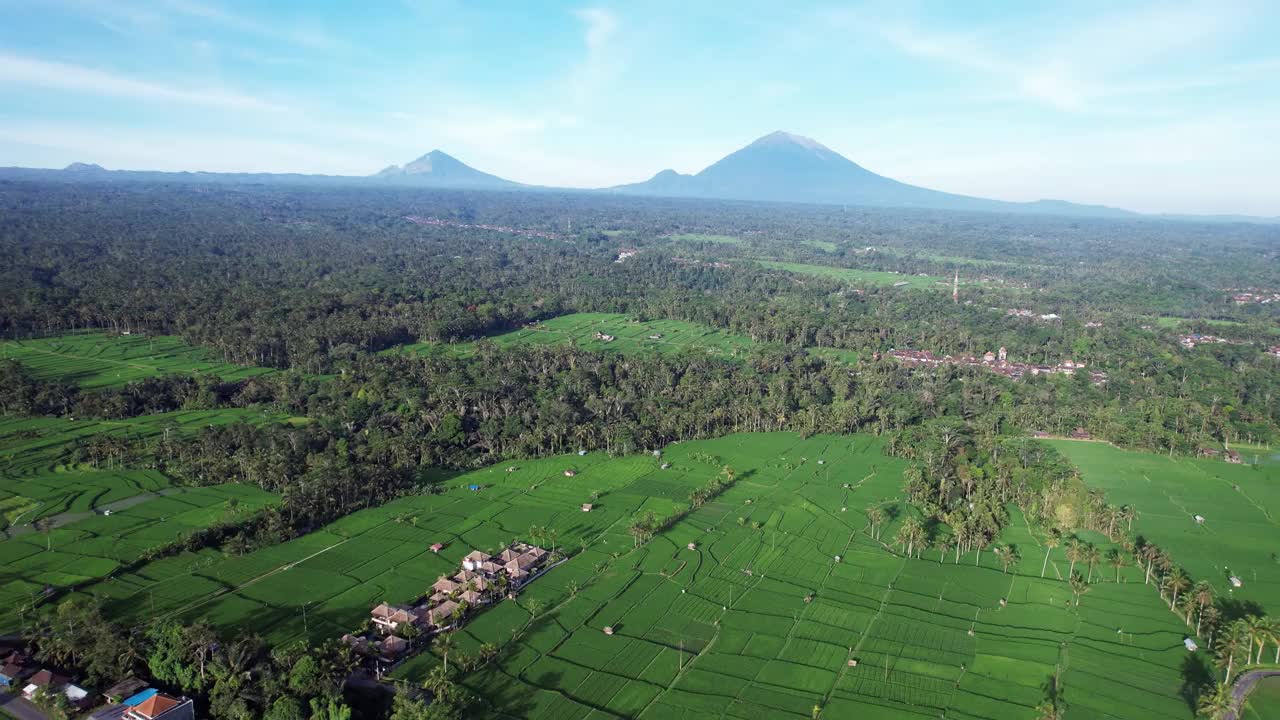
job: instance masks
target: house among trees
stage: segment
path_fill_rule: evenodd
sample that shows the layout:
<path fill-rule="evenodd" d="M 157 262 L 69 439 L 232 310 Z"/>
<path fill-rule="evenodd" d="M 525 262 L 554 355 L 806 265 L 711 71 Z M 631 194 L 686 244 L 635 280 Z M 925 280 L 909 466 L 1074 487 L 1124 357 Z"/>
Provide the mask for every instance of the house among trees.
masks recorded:
<path fill-rule="evenodd" d="M 1200 447 L 1197 452 L 1197 456 L 1204 458 L 1214 458 L 1222 455 L 1221 451 L 1215 448 L 1207 447 Z"/>
<path fill-rule="evenodd" d="M 1234 450 L 1227 450 L 1225 460 L 1226 462 L 1234 464 L 1242 464 L 1242 459 L 1240 453 Z"/>
<path fill-rule="evenodd" d="M 372 609 L 371 618 L 374 625 L 388 634 L 393 634 L 409 625 L 422 625 L 423 617 L 416 608 L 400 605 L 390 605 L 383 603 Z"/>
<path fill-rule="evenodd" d="M 194 703 L 191 699 L 183 697 L 174 697 L 164 693 L 155 692 L 154 694 L 129 708 L 122 716 L 123 720 L 195 720 Z"/>
<path fill-rule="evenodd" d="M 1070 434 L 1070 439 L 1081 440 L 1091 440 L 1092 438 L 1091 434 L 1083 427 L 1075 427 Z"/>
<path fill-rule="evenodd" d="M 19 651 L 12 651 L 0 661 L 0 691 L 6 688 L 23 686 L 22 681 L 34 673 L 35 668 L 30 665 L 30 659 L 26 654 Z"/>

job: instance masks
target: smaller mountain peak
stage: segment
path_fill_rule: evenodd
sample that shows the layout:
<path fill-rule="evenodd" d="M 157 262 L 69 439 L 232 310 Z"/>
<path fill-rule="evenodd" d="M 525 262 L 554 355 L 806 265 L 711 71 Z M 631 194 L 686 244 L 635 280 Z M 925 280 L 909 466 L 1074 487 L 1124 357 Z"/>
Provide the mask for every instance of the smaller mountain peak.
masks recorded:
<path fill-rule="evenodd" d="M 73 162 L 64 168 L 64 171 L 73 172 L 104 172 L 105 170 L 102 166 L 92 163 Z"/>
<path fill-rule="evenodd" d="M 813 150 L 829 150 L 825 146 L 811 138 L 779 130 L 764 136 L 751 143 L 751 146 L 761 147 L 765 146 L 794 145 Z"/>

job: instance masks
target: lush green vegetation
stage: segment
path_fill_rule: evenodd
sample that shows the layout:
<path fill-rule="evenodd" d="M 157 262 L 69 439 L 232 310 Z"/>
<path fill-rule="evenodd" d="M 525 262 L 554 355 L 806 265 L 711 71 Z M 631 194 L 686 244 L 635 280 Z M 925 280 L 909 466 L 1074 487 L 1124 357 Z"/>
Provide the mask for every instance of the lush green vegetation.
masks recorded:
<path fill-rule="evenodd" d="M 1110 502 L 1138 509 L 1132 533 L 1162 547 L 1194 579 L 1210 583 L 1220 596 L 1261 609 L 1280 608 L 1280 559 L 1273 541 L 1280 535 L 1280 463 L 1251 464 L 1271 452 L 1240 449 L 1250 465 L 1234 465 L 1219 459 L 1174 458 L 1124 450 L 1099 442 L 1051 441 L 1055 447 L 1079 467 L 1084 483 L 1104 491 Z M 1243 580 L 1243 587 L 1233 588 L 1228 579 L 1233 575 Z M 1197 523 L 1196 515 L 1204 517 L 1204 523 Z"/>
<path fill-rule="evenodd" d="M 681 233 L 670 236 L 672 240 L 683 242 L 700 242 L 709 243 L 740 244 L 742 239 L 734 236 L 713 234 L 695 233 Z"/>
<path fill-rule="evenodd" d="M 444 345 L 444 351 L 463 357 L 475 354 L 482 343 L 490 343 L 499 348 L 521 345 L 532 346 L 562 345 L 630 354 L 692 352 L 727 358 L 745 358 L 756 344 L 748 338 L 681 320 L 636 320 L 617 313 L 575 313 L 538 322 L 533 326 L 479 341 Z M 809 348 L 809 352 L 847 362 L 856 362 L 857 356 L 855 352 L 831 348 Z M 417 343 L 388 350 L 383 353 L 421 352 L 442 346 L 432 343 Z M 600 339 L 596 334 L 612 336 L 612 340 Z"/>
<path fill-rule="evenodd" d="M 466 551 L 538 535 L 572 556 L 517 598 L 480 613 L 451 639 L 456 662 L 444 673 L 442 647 L 399 668 L 399 677 L 429 686 L 430 708 L 401 694 L 395 719 L 467 715 L 527 716 L 922 717 L 1183 717 L 1225 693 L 1212 686 L 1276 647 L 1264 616 L 1276 613 L 1274 468 L 1265 457 L 1280 439 L 1280 370 L 1270 355 L 1280 304 L 1234 304 L 1232 288 L 1280 288 L 1276 228 L 676 201 L 577 194 L 131 184 L 54 186 L 12 181 L 0 188 L 0 449 L 1 601 L 47 661 L 103 681 L 137 671 L 194 696 L 218 718 L 325 718 L 352 658 L 320 643 L 358 626 L 376 601 L 411 599 Z M 1002 347 L 1019 363 L 1085 362 L 1108 375 L 1004 377 L 981 367 L 905 367 L 886 353 L 895 348 L 974 356 Z M 1099 444 L 1033 441 L 1031 430 L 1063 435 L 1078 427 L 1140 453 Z M 1227 444 L 1259 468 L 1187 458 Z M 1180 332 L 1214 332 L 1234 342 L 1181 349 Z M 957 268 L 963 277 L 958 304 L 942 289 Z M 405 215 L 442 218 L 438 226 L 407 222 Z M 1241 574 L 1243 588 L 1224 586 L 1224 571 Z"/>
<path fill-rule="evenodd" d="M 1241 715 L 1242 720 L 1280 720 L 1280 677 L 1272 677 L 1261 680 L 1251 694 Z"/>
<path fill-rule="evenodd" d="M 236 380 L 271 372 L 266 368 L 246 367 L 212 359 L 209 351 L 186 344 L 180 338 L 169 336 L 124 335 L 88 332 L 49 338 L 0 342 L 0 359 L 18 360 L 36 379 L 75 383 L 87 389 L 122 385 L 132 381 L 164 374 L 209 374 L 228 380 Z"/>
<path fill-rule="evenodd" d="M 929 289 L 937 287 L 940 282 L 945 283 L 944 278 L 925 275 L 905 274 L 889 271 L 881 271 L 763 260 L 755 260 L 760 264 L 766 267 L 802 274 L 812 275 L 839 280 L 845 283 L 859 286 L 876 285 L 885 285 L 896 286 L 901 283 L 905 283 L 904 287 L 916 289 Z"/>

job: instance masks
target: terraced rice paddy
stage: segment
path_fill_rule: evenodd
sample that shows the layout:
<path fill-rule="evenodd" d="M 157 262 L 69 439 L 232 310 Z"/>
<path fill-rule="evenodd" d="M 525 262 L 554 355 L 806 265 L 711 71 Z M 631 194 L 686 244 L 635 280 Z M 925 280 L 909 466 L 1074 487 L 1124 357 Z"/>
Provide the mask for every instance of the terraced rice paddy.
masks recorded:
<path fill-rule="evenodd" d="M 246 378 L 271 372 L 269 368 L 249 367 L 217 361 L 209 351 L 191 346 L 176 337 L 135 335 L 123 336 L 100 333 L 78 333 L 50 338 L 0 342 L 0 358 L 17 359 L 38 379 L 77 383 L 85 389 L 108 387 L 162 374 L 212 374 L 227 380 Z"/>
<path fill-rule="evenodd" d="M 1109 504 L 1134 506 L 1139 512 L 1133 531 L 1167 550 L 1177 564 L 1185 568 L 1191 578 L 1211 582 L 1221 596 L 1240 602 L 1254 602 L 1273 614 L 1280 605 L 1280 565 L 1277 561 L 1276 541 L 1280 536 L 1280 465 L 1264 463 L 1258 466 L 1236 465 L 1213 459 L 1173 459 L 1153 454 L 1121 450 L 1103 443 L 1063 441 L 1049 441 L 1080 468 L 1086 484 L 1105 490 Z M 1234 574 L 1243 579 L 1244 587 L 1233 589 L 1227 579 Z M 1204 524 L 1196 524 L 1194 515 L 1205 516 Z M 1252 461 L 1252 455 L 1242 449 L 1242 455 Z"/>
<path fill-rule="evenodd" d="M 500 348 L 518 345 L 559 345 L 572 343 L 579 347 L 624 353 L 670 353 L 690 351 L 728 358 L 744 357 L 757 345 L 749 338 L 689 322 L 677 320 L 635 321 L 624 315 L 611 313 L 576 313 L 545 320 L 536 328 L 525 328 L 488 339 Z M 843 362 L 855 362 L 857 357 L 853 351 L 826 348 L 809 350 Z M 446 346 L 448 351 L 464 356 L 476 351 L 475 342 Z M 418 352 L 437 346 L 432 343 L 418 343 L 394 349 L 388 352 Z M 607 341 L 596 338 L 596 333 L 613 336 L 615 340 Z"/>
<path fill-rule="evenodd" d="M 898 283 L 906 283 L 905 287 L 913 289 L 931 289 L 937 287 L 939 282 L 948 282 L 945 278 L 940 277 L 903 274 L 881 271 L 845 268 L 830 266 L 760 260 L 750 260 L 766 267 L 797 273 L 818 276 L 841 281 L 856 286 L 885 285 L 892 286 Z"/>
<path fill-rule="evenodd" d="M 802 437 L 777 432 L 671 445 L 661 457 L 568 456 L 490 468 L 455 478 L 443 494 L 411 497 L 354 514 L 310 536 L 234 559 L 201 553 L 163 560 L 89 590 L 109 597 L 108 610 L 124 618 L 164 613 L 262 633 L 274 641 L 333 638 L 362 624 L 375 603 L 412 600 L 471 549 L 496 549 L 535 526 L 557 529 L 556 544 L 574 555 L 512 600 L 485 610 L 455 634 L 457 653 L 474 653 L 484 641 L 501 647 L 497 660 L 462 678 L 494 717 L 569 718 L 809 717 L 813 706 L 823 706 L 826 717 L 932 718 L 1028 718 L 1056 674 L 1075 718 L 1176 718 L 1193 716 L 1179 689 L 1204 660 L 1182 649 L 1183 628 L 1134 569 L 1102 571 L 1079 608 L 1070 606 L 1063 549 L 1055 550 L 1046 580 L 1039 577 L 1043 554 L 1017 512 L 1003 542 L 1020 545 L 1024 560 L 1006 575 L 992 556 L 904 559 L 868 537 L 863 507 L 880 502 L 898 521 L 912 510 L 896 502 L 903 463 L 881 455 L 879 440 L 867 437 Z M 736 470 L 736 485 L 637 549 L 626 528 L 645 509 L 666 516 L 726 463 Z M 418 683 L 438 660 L 424 653 L 397 669 L 397 677 Z M 434 541 L 447 545 L 438 557 L 427 550 Z M 595 498 L 596 508 L 584 514 L 578 506 Z"/>
<path fill-rule="evenodd" d="M 140 438 L 168 432 L 190 432 L 209 425 L 268 419 L 247 411 L 180 412 L 116 421 L 76 421 L 54 418 L 0 419 L 0 511 L 3 515 L 0 538 L 0 632 L 17 626 L 21 612 L 47 584 L 55 589 L 81 585 L 108 576 L 152 550 L 217 522 L 239 519 L 277 501 L 275 496 L 254 488 L 232 485 L 198 488 L 175 488 L 167 477 L 157 471 L 100 467 L 74 463 L 69 455 L 74 443 L 93 437 Z M 47 533 L 32 525 L 39 519 L 49 524 Z"/>

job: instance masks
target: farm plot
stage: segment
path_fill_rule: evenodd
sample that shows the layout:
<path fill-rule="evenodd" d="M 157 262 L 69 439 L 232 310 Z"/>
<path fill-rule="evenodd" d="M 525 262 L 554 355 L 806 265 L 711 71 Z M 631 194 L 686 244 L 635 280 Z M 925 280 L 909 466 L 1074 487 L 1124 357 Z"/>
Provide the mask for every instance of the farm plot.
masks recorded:
<path fill-rule="evenodd" d="M 274 372 L 269 368 L 241 366 L 217 360 L 210 351 L 188 345 L 178 337 L 135 335 L 123 336 L 87 332 L 49 338 L 0 342 L 0 358 L 17 360 L 37 379 L 75 383 L 86 389 L 109 387 L 163 374 L 210 374 L 230 381 Z"/>
<path fill-rule="evenodd" d="M 1075 718 L 1190 718 L 1194 713 L 1180 692 L 1188 674 L 1205 659 L 1185 653 L 1181 641 L 1186 631 L 1132 566 L 1096 579 L 1079 607 L 1072 605 L 1064 549 L 1055 549 L 1048 561 L 1019 514 L 1001 543 L 1021 545 L 1024 558 L 1006 574 L 991 554 L 904 559 L 869 537 L 864 508 L 879 503 L 893 519 L 884 537 L 911 511 L 897 501 L 903 464 L 881 454 L 879 440 L 865 437 L 811 437 L 781 433 L 740 435 L 667 447 L 663 458 L 696 482 L 698 461 L 733 465 L 738 480 L 730 489 L 639 548 L 624 532 L 630 512 L 598 534 L 577 534 L 581 552 L 540 579 L 517 599 L 480 614 L 456 634 L 456 653 L 474 653 L 483 642 L 500 646 L 497 659 L 462 678 L 494 717 L 808 718 L 816 705 L 826 717 L 921 718 L 1030 718 L 1045 697 L 1046 687 L 1056 677 Z M 672 487 L 658 471 L 620 479 L 601 501 Z M 396 671 L 397 677 L 419 683 L 440 660 L 425 652 Z M 584 474 L 612 474 L 611 463 L 633 463 L 630 457 L 593 467 Z M 532 494 L 574 482 L 551 479 Z"/>
<path fill-rule="evenodd" d="M 534 328 L 525 328 L 487 339 L 499 347 L 518 345 L 560 345 L 571 344 L 584 348 L 623 353 L 671 353 L 689 351 L 728 358 L 745 357 L 757 344 L 748 338 L 686 321 L 674 320 L 637 321 L 615 313 L 575 313 L 546 320 Z M 476 352 L 477 343 L 464 343 L 442 346 L 431 343 L 418 343 L 388 350 L 384 353 L 421 352 L 434 347 L 443 348 L 445 352 L 466 356 Z M 844 362 L 856 362 L 857 356 L 854 351 L 831 348 L 810 348 L 806 351 Z M 597 333 L 615 338 L 607 341 L 597 337 Z"/>
<path fill-rule="evenodd" d="M 1172 459 L 1164 456 L 1121 450 L 1105 443 L 1062 441 L 1048 441 L 1080 468 L 1085 483 L 1104 490 L 1112 505 L 1130 505 L 1138 509 L 1133 532 L 1162 547 L 1195 579 L 1211 582 L 1220 595 L 1236 601 L 1257 603 L 1265 611 L 1274 612 L 1280 605 L 1280 566 L 1276 561 L 1275 539 L 1280 536 L 1280 466 L 1275 464 L 1235 465 L 1213 459 Z M 1234 574 L 1243 580 L 1243 588 L 1232 588 L 1227 579 Z M 1202 524 L 1195 521 L 1196 514 L 1206 518 Z"/>
<path fill-rule="evenodd" d="M 179 488 L 158 471 L 77 464 L 71 454 L 76 443 L 94 437 L 133 439 L 239 421 L 260 422 L 274 417 L 243 410 L 177 412 L 118 421 L 78 421 L 62 418 L 0 419 L 0 559 L 0 630 L 15 627 L 24 606 L 29 606 L 47 586 L 55 589 L 82 586 L 107 577 L 144 556 L 149 550 L 170 544 L 193 532 L 221 522 L 234 522 L 278 501 L 274 495 L 251 487 L 229 485 L 201 488 Z"/>
<path fill-rule="evenodd" d="M 902 274 L 891 272 L 837 267 L 831 266 L 761 260 L 749 260 L 763 266 L 795 273 L 818 276 L 842 281 L 854 285 L 896 285 L 900 283 L 906 283 L 905 287 L 913 289 L 931 289 L 949 281 L 942 277 Z"/>

